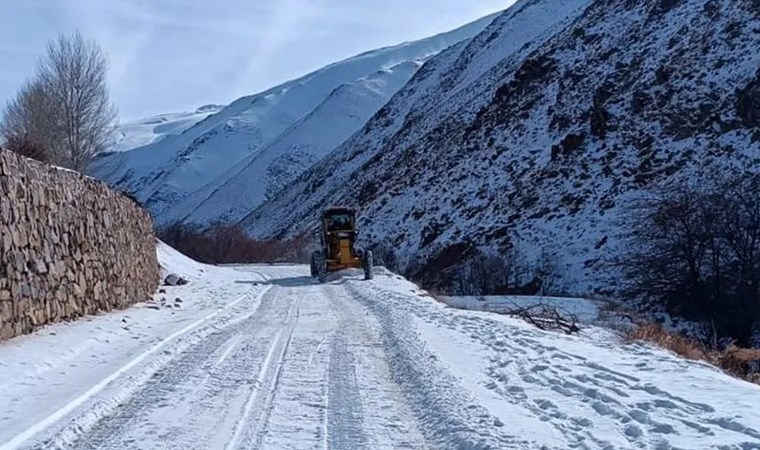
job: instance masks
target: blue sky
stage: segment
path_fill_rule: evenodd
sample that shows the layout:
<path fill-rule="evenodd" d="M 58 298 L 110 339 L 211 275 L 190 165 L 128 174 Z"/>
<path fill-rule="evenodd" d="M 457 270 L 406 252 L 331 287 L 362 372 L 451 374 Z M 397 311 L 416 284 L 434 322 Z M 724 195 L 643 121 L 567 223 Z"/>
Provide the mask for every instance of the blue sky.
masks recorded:
<path fill-rule="evenodd" d="M 124 121 L 165 112 L 190 110 L 207 103 L 227 103 L 236 98 L 263 90 L 333 62 L 367 50 L 425 37 L 454 28 L 507 7 L 511 0 L 0 0 L 0 104 L 4 105 L 33 69 L 49 38 L 78 28 L 86 36 L 97 40 L 109 55 L 111 93 Z"/>

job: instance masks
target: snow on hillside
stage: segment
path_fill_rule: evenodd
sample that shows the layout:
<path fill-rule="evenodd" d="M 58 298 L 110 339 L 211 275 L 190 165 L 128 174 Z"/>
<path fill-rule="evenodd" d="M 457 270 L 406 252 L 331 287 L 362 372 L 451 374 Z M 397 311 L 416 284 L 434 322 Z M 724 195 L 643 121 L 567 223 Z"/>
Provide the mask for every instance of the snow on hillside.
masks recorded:
<path fill-rule="evenodd" d="M 182 133 L 207 117 L 220 111 L 225 107 L 216 105 L 206 105 L 193 112 L 173 113 L 164 114 L 146 119 L 120 124 L 114 132 L 112 142 L 108 148 L 108 152 L 122 152 L 149 145 L 171 135 L 177 135 Z"/>
<path fill-rule="evenodd" d="M 409 61 L 344 84 L 335 89 L 322 103 L 263 148 L 247 157 L 215 180 L 189 196 L 159 218 L 160 223 L 178 221 L 203 224 L 213 221 L 237 222 L 246 214 L 285 187 L 307 168 L 326 155 L 364 125 L 376 111 L 386 103 L 392 93 L 402 88 L 421 65 L 415 61 Z"/>
<path fill-rule="evenodd" d="M 757 106 L 760 101 L 760 17 L 753 2 L 701 0 L 623 2 L 526 0 L 513 5 L 480 35 L 432 59 L 367 125 L 364 129 L 305 174 L 287 190 L 240 221 L 250 231 L 261 236 L 277 236 L 310 228 L 318 210 L 329 204 L 348 204 L 360 208 L 364 244 L 392 248 L 407 275 L 425 275 L 432 284 L 444 284 L 461 263 L 482 252 L 504 254 L 513 242 L 528 260 L 542 256 L 554 261 L 575 294 L 607 285 L 599 278 L 605 258 L 616 253 L 622 234 L 620 215 L 631 198 L 652 187 L 701 174 L 760 170 L 760 139 Z M 522 30 L 515 39 L 500 30 Z"/>
<path fill-rule="evenodd" d="M 217 210 L 213 203 L 220 199 L 210 196 L 231 177 L 239 174 L 241 165 L 255 164 L 255 156 L 268 148 L 270 153 L 263 158 L 267 164 L 274 162 L 277 150 L 289 152 L 272 169 L 271 180 L 264 180 L 266 166 L 252 175 L 258 182 L 246 187 L 253 189 L 275 189 L 291 176 L 299 173 L 361 127 L 368 118 L 403 85 L 410 75 L 408 71 L 412 66 L 433 56 L 442 50 L 482 31 L 493 20 L 490 16 L 456 30 L 426 39 L 368 52 L 331 65 L 303 77 L 252 96 L 242 98 L 177 135 L 170 135 L 159 141 L 126 152 L 106 154 L 94 162 L 90 170 L 92 175 L 134 195 L 147 206 L 159 223 L 191 214 L 190 219 L 205 222 L 216 220 L 215 214 L 225 214 L 224 208 Z M 311 121 L 319 124 L 315 135 L 303 126 L 310 112 L 319 116 Z M 246 207 L 238 198 L 223 197 L 220 201 L 233 209 Z M 264 198 L 265 192 L 246 192 L 254 202 Z M 192 215 L 198 204 L 208 200 L 208 204 Z M 342 104 L 330 95 L 344 95 Z M 202 215 L 203 208 L 209 208 L 211 216 Z M 379 82 L 373 84 L 370 79 L 374 76 Z M 375 97 L 366 100 L 369 91 Z M 192 193 L 193 199 L 182 203 Z"/>

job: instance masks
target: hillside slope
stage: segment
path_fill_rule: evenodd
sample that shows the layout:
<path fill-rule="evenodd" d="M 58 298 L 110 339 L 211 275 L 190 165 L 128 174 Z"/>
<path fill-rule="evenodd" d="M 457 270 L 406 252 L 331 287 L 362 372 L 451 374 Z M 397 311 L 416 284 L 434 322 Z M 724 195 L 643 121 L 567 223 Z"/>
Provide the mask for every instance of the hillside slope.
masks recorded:
<path fill-rule="evenodd" d="M 426 39 L 368 52 L 331 65 L 298 79 L 273 88 L 261 93 L 240 99 L 183 132 L 126 152 L 105 154 L 92 164 L 91 174 L 120 189 L 130 192 L 150 210 L 159 223 L 183 216 L 199 206 L 190 202 L 181 204 L 190 194 L 197 193 L 193 199 L 206 200 L 225 180 L 224 175 L 236 175 L 241 164 L 252 164 L 249 159 L 278 140 L 288 139 L 282 134 L 301 126 L 306 116 L 313 112 L 322 115 L 319 135 L 306 134 L 283 150 L 289 150 L 317 140 L 327 130 L 340 129 L 336 136 L 346 138 L 363 125 L 362 118 L 368 118 L 407 81 L 412 65 L 431 57 L 447 47 L 479 33 L 494 17 L 487 17 L 456 30 Z M 342 142 L 338 139 L 323 141 L 324 147 L 309 148 L 315 155 L 293 159 L 293 163 L 279 172 L 301 173 L 309 164 Z M 206 222 L 216 220 L 218 211 L 213 211 L 213 217 L 191 217 L 195 221 Z M 332 96 L 343 91 L 345 105 L 338 104 Z M 351 84 L 366 84 L 365 89 L 355 89 L 356 99 L 351 94 Z M 365 101 L 366 89 L 372 89 L 377 98 Z M 371 86 L 367 78 L 386 78 Z M 227 201 L 232 206 L 241 206 L 236 200 Z M 266 189 L 270 182 L 263 182 L 260 186 Z M 209 188 L 199 193 L 210 183 Z"/>
<path fill-rule="evenodd" d="M 599 262 L 616 251 L 617 240 L 625 231 L 619 220 L 628 199 L 650 188 L 700 174 L 758 170 L 760 159 L 760 19 L 755 1 L 720 2 L 715 0 L 546 2 L 532 0 L 518 3 L 467 45 L 448 51 L 431 61 L 355 137 L 304 175 L 287 191 L 246 217 L 241 223 L 258 236 L 276 236 L 286 229 L 291 234 L 309 227 L 318 208 L 339 202 L 360 208 L 364 243 L 394 249 L 400 268 L 408 274 L 426 273 L 442 285 L 447 275 L 480 252 L 505 254 L 515 244 L 528 259 L 548 258 L 555 261 L 569 289 L 580 292 L 599 287 Z M 551 6 L 557 25 L 545 32 L 527 35 L 522 43 L 499 38 L 499 31 L 543 17 Z"/>
<path fill-rule="evenodd" d="M 268 144 L 245 158 L 213 181 L 190 195 L 159 218 L 164 223 L 179 221 L 190 223 L 206 224 L 212 221 L 237 222 L 246 214 L 286 186 L 305 170 L 342 143 L 365 124 L 387 101 L 392 93 L 398 91 L 409 81 L 422 63 L 414 61 L 408 61 L 338 87 L 318 106 Z"/>

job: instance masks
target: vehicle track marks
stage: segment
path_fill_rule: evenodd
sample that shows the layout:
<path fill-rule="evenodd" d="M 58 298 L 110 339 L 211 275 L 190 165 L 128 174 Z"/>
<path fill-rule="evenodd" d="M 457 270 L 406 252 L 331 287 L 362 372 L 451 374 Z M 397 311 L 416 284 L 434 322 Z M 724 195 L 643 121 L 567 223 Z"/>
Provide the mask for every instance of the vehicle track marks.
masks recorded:
<path fill-rule="evenodd" d="M 299 316 L 298 298 L 291 297 L 292 302 L 288 311 L 286 322 L 287 326 L 279 331 L 270 345 L 265 358 L 261 364 L 256 378 L 235 428 L 232 438 L 225 447 L 226 450 L 232 450 L 240 448 L 252 449 L 260 447 L 265 433 L 273 403 L 286 357 Z"/>
<path fill-rule="evenodd" d="M 190 343 L 206 335 L 215 336 L 220 333 L 213 331 L 235 328 L 242 321 L 255 315 L 262 299 L 271 288 L 267 287 L 255 294 L 253 301 L 257 301 L 253 310 L 234 319 L 227 317 L 235 312 L 243 301 L 251 298 L 251 293 L 243 294 L 225 306 L 193 322 L 165 338 L 131 360 L 125 365 L 91 388 L 61 408 L 26 430 L 0 446 L 1 450 L 15 450 L 19 448 L 66 448 L 70 443 L 79 439 L 102 420 L 108 418 L 122 403 L 126 403 L 159 373 L 187 351 L 192 351 L 193 347 Z M 75 417 L 77 420 L 64 420 Z"/>

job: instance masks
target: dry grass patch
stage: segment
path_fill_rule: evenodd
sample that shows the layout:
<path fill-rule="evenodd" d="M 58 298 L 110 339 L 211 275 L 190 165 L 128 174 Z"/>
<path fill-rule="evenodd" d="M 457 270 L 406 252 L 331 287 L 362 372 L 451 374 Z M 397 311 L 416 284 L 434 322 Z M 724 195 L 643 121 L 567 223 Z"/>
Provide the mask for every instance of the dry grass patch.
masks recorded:
<path fill-rule="evenodd" d="M 623 335 L 628 342 L 641 341 L 648 342 L 673 352 L 687 359 L 703 361 L 716 366 L 733 376 L 758 384 L 760 383 L 760 349 L 749 349 L 731 346 L 722 351 L 712 350 L 700 342 L 667 330 L 658 324 L 644 324 L 629 330 Z"/>
<path fill-rule="evenodd" d="M 760 349 L 748 349 L 731 346 L 719 355 L 719 366 L 729 373 L 733 375 L 754 383 L 760 384 Z"/>
<path fill-rule="evenodd" d="M 652 343 L 658 346 L 669 350 L 687 359 L 706 361 L 715 364 L 716 360 L 713 353 L 706 349 L 704 345 L 697 341 L 669 331 L 657 324 L 646 324 L 632 328 L 625 333 L 626 340 L 630 342 L 641 341 Z"/>

